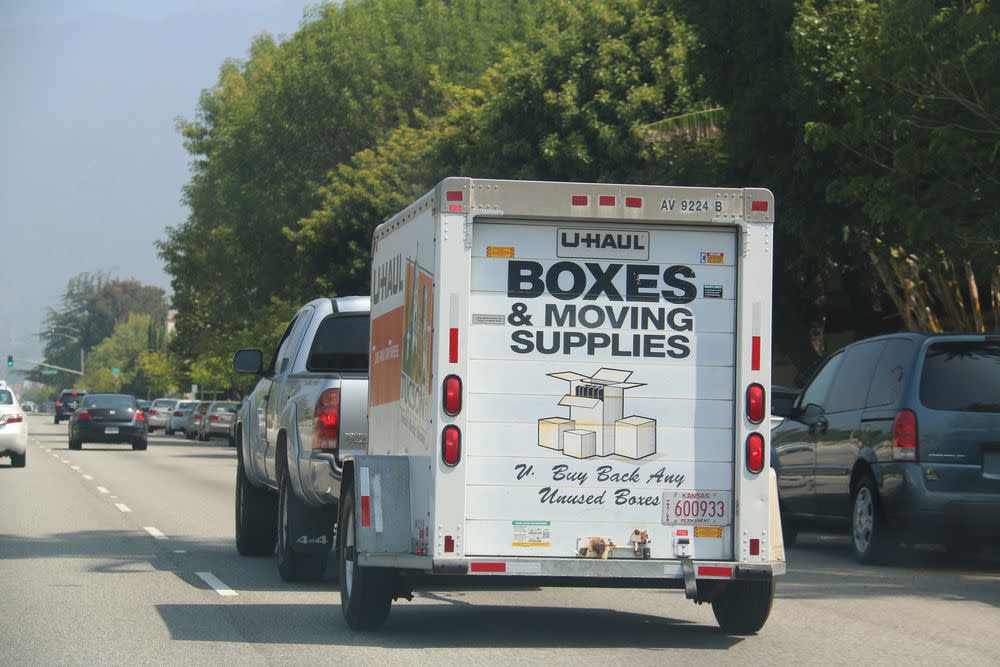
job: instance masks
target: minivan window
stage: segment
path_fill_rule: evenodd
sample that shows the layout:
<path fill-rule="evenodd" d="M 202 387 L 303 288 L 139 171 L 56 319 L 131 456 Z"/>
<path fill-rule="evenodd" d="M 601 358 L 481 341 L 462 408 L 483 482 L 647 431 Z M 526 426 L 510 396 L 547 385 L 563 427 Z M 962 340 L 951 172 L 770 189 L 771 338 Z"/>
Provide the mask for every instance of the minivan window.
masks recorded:
<path fill-rule="evenodd" d="M 885 343 L 884 339 L 852 345 L 849 349 L 831 389 L 829 398 L 824 406 L 827 413 L 834 413 L 861 409 L 864 405 L 873 372 Z"/>
<path fill-rule="evenodd" d="M 889 339 L 886 344 L 873 376 L 866 404 L 867 408 L 894 404 L 899 400 L 901 390 L 906 380 L 913 352 L 914 343 L 906 339 Z"/>
<path fill-rule="evenodd" d="M 818 373 L 814 376 L 812 380 L 804 391 L 801 399 L 799 405 L 803 408 L 811 404 L 819 406 L 824 406 L 830 387 L 837 372 L 844 358 L 844 354 L 839 352 L 828 360 Z"/>
<path fill-rule="evenodd" d="M 928 346 L 923 365 L 920 386 L 920 402 L 927 407 L 936 410 L 960 412 L 1000 412 L 1000 342 L 978 341 L 942 341 Z"/>
<path fill-rule="evenodd" d="M 307 369 L 312 372 L 367 372 L 369 360 L 369 315 L 329 316 L 321 322 L 314 338 L 307 362 Z"/>

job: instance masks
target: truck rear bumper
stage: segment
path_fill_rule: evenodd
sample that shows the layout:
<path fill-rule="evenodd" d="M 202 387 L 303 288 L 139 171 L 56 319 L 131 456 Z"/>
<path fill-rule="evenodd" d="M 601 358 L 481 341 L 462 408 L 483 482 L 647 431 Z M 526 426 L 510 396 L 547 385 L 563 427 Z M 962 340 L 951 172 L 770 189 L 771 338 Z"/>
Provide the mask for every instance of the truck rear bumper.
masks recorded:
<path fill-rule="evenodd" d="M 300 491 L 299 496 L 309 504 L 315 507 L 325 507 L 338 505 L 342 475 L 335 468 L 333 461 L 329 458 L 314 458 L 308 455 L 298 459 L 298 479 L 293 479 L 293 484 L 297 484 Z"/>
<path fill-rule="evenodd" d="M 470 576 L 509 577 L 541 577 L 547 579 L 567 579 L 589 581 L 578 585 L 600 586 L 597 580 L 642 580 L 673 581 L 683 588 L 684 576 L 682 562 L 678 560 L 615 560 L 583 558 L 576 559 L 568 558 L 539 559 L 506 557 L 500 558 L 434 558 L 412 554 L 367 554 L 358 554 L 359 565 L 367 567 L 386 567 L 420 571 L 425 574 Z M 764 578 L 785 574 L 786 562 L 737 563 L 729 561 L 695 561 L 693 562 L 695 578 L 721 580 Z"/>

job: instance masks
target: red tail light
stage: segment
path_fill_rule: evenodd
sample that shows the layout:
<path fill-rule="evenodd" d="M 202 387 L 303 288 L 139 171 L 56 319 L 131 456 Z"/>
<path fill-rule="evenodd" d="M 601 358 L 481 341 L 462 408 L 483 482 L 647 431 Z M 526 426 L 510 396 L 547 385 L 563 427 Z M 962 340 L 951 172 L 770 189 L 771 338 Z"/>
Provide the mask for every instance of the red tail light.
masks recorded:
<path fill-rule="evenodd" d="M 92 417 L 88 410 L 80 410 L 76 412 L 77 420 L 80 421 L 92 421 Z"/>
<path fill-rule="evenodd" d="M 214 422 L 219 421 L 219 416 L 214 414 L 209 417 L 209 421 L 210 421 Z"/>
<path fill-rule="evenodd" d="M 443 429 L 442 436 L 442 459 L 445 464 L 449 466 L 453 466 L 457 465 L 461 457 L 461 434 L 459 428 L 454 425 L 448 425 Z"/>
<path fill-rule="evenodd" d="M 18 414 L 13 414 L 11 415 L 6 415 L 0 416 L 0 427 L 1 427 L 7 424 L 23 422 L 23 416 Z"/>
<path fill-rule="evenodd" d="M 917 436 L 917 420 L 914 412 L 904 408 L 898 412 L 895 419 L 893 430 L 893 459 L 899 461 L 918 461 Z"/>
<path fill-rule="evenodd" d="M 145 422 L 146 418 L 145 414 L 141 411 L 137 410 L 134 415 L 134 421 L 137 422 Z"/>
<path fill-rule="evenodd" d="M 177 417 L 181 417 L 183 416 L 182 412 L 178 411 L 174 411 L 172 415 L 172 416 Z"/>
<path fill-rule="evenodd" d="M 55 404 L 55 406 L 62 406 L 63 404 L 62 402 L 58 401 L 56 401 Z"/>
<path fill-rule="evenodd" d="M 339 431 L 341 412 L 341 395 L 339 387 L 323 391 L 317 402 L 315 409 L 313 432 L 313 450 L 326 451 L 338 450 L 339 445 Z"/>
<path fill-rule="evenodd" d="M 764 437 L 759 433 L 754 432 L 749 435 L 746 442 L 746 465 L 748 470 L 752 473 L 760 473 L 764 465 Z"/>
<path fill-rule="evenodd" d="M 203 417 L 203 415 L 199 413 L 196 413 L 193 418 L 195 422 L 196 421 L 200 421 Z"/>
<path fill-rule="evenodd" d="M 445 378 L 443 389 L 443 408 L 446 414 L 450 416 L 455 416 L 460 412 L 462 405 L 462 383 L 460 378 L 455 375 L 450 375 Z"/>
<path fill-rule="evenodd" d="M 765 390 L 760 384 L 752 384 L 747 388 L 746 395 L 746 412 L 748 420 L 752 423 L 757 424 L 761 423 L 764 418 Z"/>

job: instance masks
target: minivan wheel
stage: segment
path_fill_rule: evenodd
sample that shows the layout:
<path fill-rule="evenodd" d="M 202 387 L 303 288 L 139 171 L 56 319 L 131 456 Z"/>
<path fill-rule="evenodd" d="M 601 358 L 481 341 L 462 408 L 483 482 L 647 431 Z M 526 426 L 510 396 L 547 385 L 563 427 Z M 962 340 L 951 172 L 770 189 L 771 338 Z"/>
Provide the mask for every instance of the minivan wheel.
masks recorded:
<path fill-rule="evenodd" d="M 887 529 L 881 509 L 876 483 L 873 477 L 866 473 L 854 485 L 851 514 L 851 543 L 855 557 L 859 562 L 869 564 L 879 562 L 884 556 L 887 546 Z"/>

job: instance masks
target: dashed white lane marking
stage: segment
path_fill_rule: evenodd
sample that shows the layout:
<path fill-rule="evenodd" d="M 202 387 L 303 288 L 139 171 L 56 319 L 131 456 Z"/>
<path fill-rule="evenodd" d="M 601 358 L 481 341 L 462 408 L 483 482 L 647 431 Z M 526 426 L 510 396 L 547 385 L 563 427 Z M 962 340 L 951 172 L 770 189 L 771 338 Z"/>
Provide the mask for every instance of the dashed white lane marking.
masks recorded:
<path fill-rule="evenodd" d="M 111 495 L 110 498 L 113 499 L 118 499 L 118 496 L 114 495 Z"/>
<path fill-rule="evenodd" d="M 108 489 L 102 486 L 98 486 L 96 487 L 99 492 L 103 494 L 107 494 L 109 493 Z"/>
<path fill-rule="evenodd" d="M 93 480 L 93 477 L 90 475 L 84 474 L 82 475 L 84 479 L 89 481 Z"/>
<path fill-rule="evenodd" d="M 54 453 L 53 452 L 52 456 L 57 459 L 61 458 L 60 457 L 58 454 Z"/>
<path fill-rule="evenodd" d="M 69 464 L 70 463 L 69 461 L 65 459 L 61 459 L 61 462 L 65 464 Z"/>
<path fill-rule="evenodd" d="M 80 467 L 78 466 L 71 466 L 71 469 L 78 471 L 80 470 Z"/>
<path fill-rule="evenodd" d="M 159 540 L 167 540 L 168 538 L 166 535 L 156 528 L 151 526 L 148 526 L 143 528 L 148 533 L 155 538 Z"/>
<path fill-rule="evenodd" d="M 187 553 L 187 550 L 181 549 L 177 549 L 173 550 L 173 553 L 178 554 L 183 554 Z"/>
<path fill-rule="evenodd" d="M 195 574 L 218 593 L 221 596 L 238 596 L 237 592 L 227 586 L 213 574 L 210 572 L 196 572 Z"/>
<path fill-rule="evenodd" d="M 115 505 L 120 511 L 125 513 L 133 511 L 129 508 L 129 507 L 121 503 L 116 503 Z"/>

